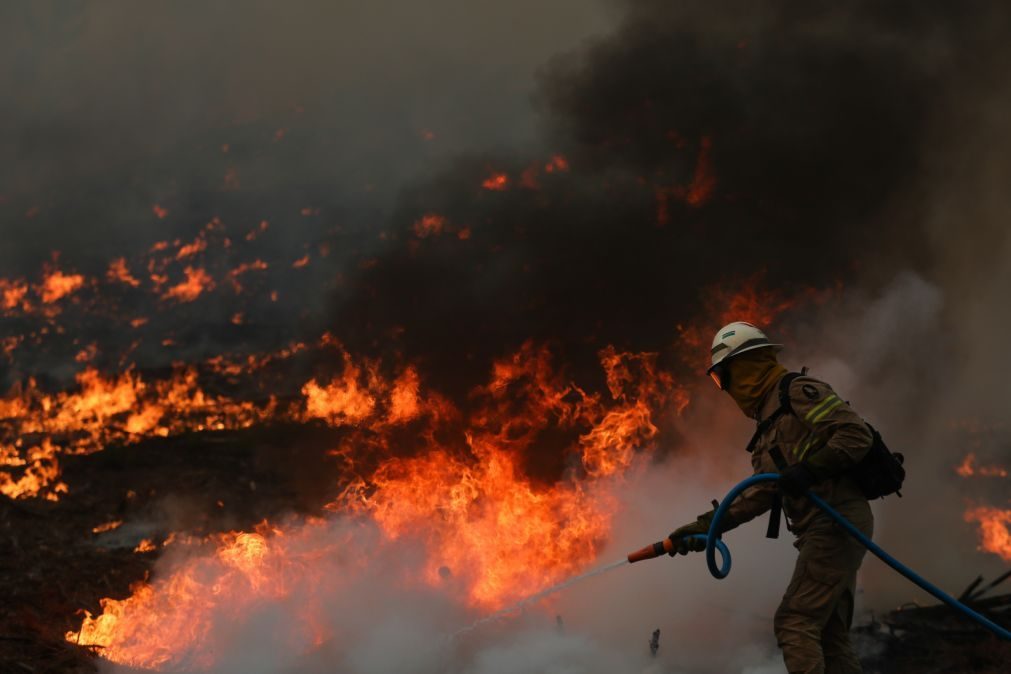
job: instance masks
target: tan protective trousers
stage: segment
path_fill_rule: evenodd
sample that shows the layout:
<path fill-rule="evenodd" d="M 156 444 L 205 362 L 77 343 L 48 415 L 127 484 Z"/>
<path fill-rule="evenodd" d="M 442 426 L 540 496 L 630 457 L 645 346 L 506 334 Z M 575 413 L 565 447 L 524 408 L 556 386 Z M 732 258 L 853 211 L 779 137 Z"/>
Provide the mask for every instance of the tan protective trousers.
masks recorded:
<path fill-rule="evenodd" d="M 856 576 L 866 550 L 863 546 L 826 516 L 819 516 L 795 543 L 800 551 L 793 575 L 774 618 L 774 629 L 789 674 L 859 674 L 862 670 L 848 636 L 853 617 Z M 870 537 L 873 532 L 873 519 L 868 502 L 849 503 L 839 512 Z"/>

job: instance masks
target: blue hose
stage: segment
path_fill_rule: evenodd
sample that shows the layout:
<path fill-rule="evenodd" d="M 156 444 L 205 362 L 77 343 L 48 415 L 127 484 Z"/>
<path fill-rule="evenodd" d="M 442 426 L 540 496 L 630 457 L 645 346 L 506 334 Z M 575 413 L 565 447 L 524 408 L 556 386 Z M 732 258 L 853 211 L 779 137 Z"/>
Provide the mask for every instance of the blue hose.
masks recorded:
<path fill-rule="evenodd" d="M 817 495 L 807 491 L 806 495 L 817 506 L 876 556 L 922 589 L 981 625 L 1002 639 L 1011 641 L 1011 631 L 995 623 L 943 591 L 917 574 L 881 548 Z M 705 553 L 708 569 L 715 578 L 720 579 L 724 578 L 729 574 L 730 566 L 729 550 L 716 533 L 719 529 L 720 522 L 731 504 L 744 490 L 758 483 L 778 480 L 780 475 L 771 473 L 757 474 L 742 481 L 733 487 L 717 508 L 710 526 Z M 717 567 L 715 554 L 718 547 L 723 561 L 722 567 Z"/>
<path fill-rule="evenodd" d="M 710 547 L 720 552 L 722 564 L 716 571 L 712 571 L 715 567 L 715 553 L 712 557 L 712 562 L 709 568 L 717 578 L 723 578 L 728 575 L 731 567 L 731 555 L 728 547 L 721 539 L 717 538 L 711 547 L 709 544 L 710 537 L 704 534 L 696 534 L 688 536 L 688 538 L 700 539 L 706 541 L 707 545 L 707 564 L 709 560 L 708 551 Z"/>

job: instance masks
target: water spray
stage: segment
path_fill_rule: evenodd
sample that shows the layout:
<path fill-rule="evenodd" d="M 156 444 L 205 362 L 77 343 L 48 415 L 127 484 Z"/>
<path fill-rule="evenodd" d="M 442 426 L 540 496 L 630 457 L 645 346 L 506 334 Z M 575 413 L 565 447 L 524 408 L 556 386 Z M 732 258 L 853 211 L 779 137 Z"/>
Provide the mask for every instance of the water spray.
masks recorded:
<path fill-rule="evenodd" d="M 451 640 L 482 625 L 502 618 L 544 598 L 582 581 L 620 567 L 630 563 L 631 559 L 622 559 L 583 574 L 575 576 L 527 597 L 516 603 L 478 620 L 470 625 L 459 630 L 451 635 Z"/>
<path fill-rule="evenodd" d="M 629 564 L 658 557 L 667 554 L 672 556 L 678 547 L 669 537 L 653 544 L 628 554 L 626 558 L 614 562 L 577 576 L 568 579 L 527 597 L 516 603 L 478 620 L 470 625 L 455 632 L 451 637 L 451 640 L 482 625 L 507 616 L 577 583 Z M 718 538 L 715 543 L 715 548 L 720 551 L 723 562 L 722 570 L 729 573 L 730 563 L 729 548 Z M 708 535 L 694 535 L 689 537 L 707 541 Z"/>
<path fill-rule="evenodd" d="M 918 586 L 980 625 L 1001 639 L 1011 640 L 1011 631 L 995 623 L 929 582 L 890 555 L 871 540 L 817 495 L 807 492 L 806 496 L 828 516 L 875 555 L 895 570 Z M 673 556 L 679 546 L 670 537 L 629 553 L 625 558 L 554 585 L 479 620 L 453 634 L 450 640 L 483 624 L 499 619 L 579 582 L 625 565 L 659 557 L 665 554 Z M 707 535 L 698 534 L 689 537 L 706 541 L 705 554 L 708 569 L 715 578 L 722 579 L 728 575 L 731 567 L 731 559 L 728 547 L 716 533 L 729 506 L 745 489 L 757 483 L 779 480 L 779 474 L 765 473 L 747 478 L 733 487 L 716 509 Z M 723 562 L 718 566 L 715 559 L 717 550 Z"/>

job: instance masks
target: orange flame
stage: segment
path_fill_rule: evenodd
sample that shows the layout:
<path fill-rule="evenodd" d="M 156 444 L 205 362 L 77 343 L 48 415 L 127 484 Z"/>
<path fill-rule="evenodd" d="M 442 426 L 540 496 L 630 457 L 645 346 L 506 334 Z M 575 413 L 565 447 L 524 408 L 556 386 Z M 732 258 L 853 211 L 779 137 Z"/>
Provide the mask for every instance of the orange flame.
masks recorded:
<path fill-rule="evenodd" d="M 732 285 L 708 288 L 703 294 L 704 305 L 715 309 L 706 319 L 696 321 L 687 326 L 678 325 L 680 347 L 679 352 L 695 359 L 699 353 L 706 353 L 712 336 L 719 327 L 733 321 L 740 320 L 752 323 L 764 329 L 775 323 L 782 314 L 804 303 L 823 303 L 836 291 L 831 288 L 823 290 L 809 289 L 800 293 L 788 294 L 764 287 L 764 272 L 759 272 Z"/>
<path fill-rule="evenodd" d="M 202 232 L 195 240 L 190 243 L 181 246 L 176 255 L 176 260 L 181 260 L 195 255 L 206 250 L 208 243 Z"/>
<path fill-rule="evenodd" d="M 324 384 L 313 379 L 303 387 L 305 416 L 349 428 L 348 446 L 334 451 L 359 473 L 349 481 L 328 509 L 371 520 L 391 545 L 408 538 L 420 545 L 424 560 L 419 574 L 407 582 L 438 586 L 469 606 L 488 611 L 548 586 L 591 563 L 609 533 L 616 502 L 611 489 L 634 464 L 636 452 L 647 451 L 658 430 L 653 417 L 657 410 L 684 404 L 670 376 L 656 368 L 656 354 L 630 354 L 609 347 L 600 353 L 610 396 L 589 394 L 553 370 L 548 348 L 527 343 L 514 355 L 494 362 L 488 383 L 473 390 L 467 414 L 425 388 L 415 367 L 407 366 L 391 379 L 382 378 L 379 362 L 352 359 L 332 337 L 322 342 L 337 349 L 345 364 L 341 375 Z M 129 599 L 102 601 L 102 615 L 86 617 L 79 631 L 66 634 L 70 641 L 103 647 L 102 656 L 115 662 L 142 667 L 206 667 L 214 663 L 211 639 L 217 622 L 239 616 L 257 601 L 288 597 L 294 587 L 319 584 L 320 560 L 363 547 L 334 543 L 332 537 L 310 537 L 323 523 L 313 519 L 303 526 L 284 529 L 258 527 L 255 533 L 233 532 L 217 539 L 214 555 L 190 558 L 165 577 L 137 586 Z M 552 448 L 582 458 L 582 468 L 548 484 L 533 482 L 522 464 L 527 456 L 543 450 L 543 431 L 556 427 L 574 433 L 567 446 Z M 397 425 L 412 423 L 424 447 L 410 456 L 392 455 L 390 434 Z M 296 625 L 305 644 L 318 643 L 329 629 L 318 611 L 309 606 Z M 360 427 L 366 444 L 380 447 L 378 464 L 366 473 L 355 455 L 355 434 Z"/>
<path fill-rule="evenodd" d="M 312 379 L 301 388 L 306 400 L 305 418 L 316 418 L 325 420 L 334 425 L 354 424 L 365 420 L 371 416 L 376 407 L 378 399 L 386 395 L 389 386 L 378 375 L 378 365 L 372 361 L 359 365 L 352 361 L 351 356 L 338 345 L 346 365 L 343 375 L 324 385 L 319 384 L 316 379 Z"/>
<path fill-rule="evenodd" d="M 993 477 L 1008 477 L 1009 474 L 1007 469 L 998 465 L 988 465 L 976 466 L 977 459 L 974 452 L 969 452 L 965 457 L 959 466 L 955 468 L 955 472 L 961 477 L 966 478 L 974 476 Z"/>
<path fill-rule="evenodd" d="M 152 540 L 148 539 L 142 539 L 140 543 L 134 548 L 133 552 L 137 554 L 141 554 L 154 551 L 158 549 L 158 547 Z"/>
<path fill-rule="evenodd" d="M 507 174 L 503 173 L 494 173 L 482 182 L 482 188 L 486 190 L 495 191 L 504 191 L 508 189 L 509 185 L 509 178 Z"/>
<path fill-rule="evenodd" d="M 66 484 L 59 481 L 60 471 L 57 456 L 61 449 L 46 438 L 41 445 L 31 447 L 25 451 L 19 451 L 18 445 L 0 445 L 0 465 L 8 469 L 0 473 L 0 492 L 12 499 L 24 498 L 41 495 L 48 500 L 58 500 L 58 494 L 67 492 Z M 21 476 L 15 479 L 11 474 L 10 469 L 16 470 L 25 467 Z"/>
<path fill-rule="evenodd" d="M 41 301 L 45 304 L 51 304 L 65 297 L 74 293 L 84 285 L 84 277 L 79 274 L 66 274 L 59 270 L 53 270 L 45 275 L 42 284 L 38 290 Z"/>
<path fill-rule="evenodd" d="M 123 600 L 101 599 L 102 614 L 95 616 L 87 614 L 80 630 L 66 633 L 66 640 L 84 645 L 101 645 L 103 658 L 125 665 L 157 669 L 168 666 L 181 666 L 187 669 L 205 669 L 213 665 L 214 618 L 218 613 L 228 620 L 237 620 L 264 600 L 277 600 L 289 596 L 292 589 L 305 583 L 314 557 L 325 555 L 348 557 L 348 552 L 335 544 L 330 549 L 314 549 L 307 553 L 299 549 L 317 525 L 310 523 L 294 536 L 277 535 L 264 523 L 253 533 L 232 532 L 217 537 L 217 552 L 210 557 L 191 557 L 171 576 L 153 584 L 139 583 L 133 587 L 133 595 Z"/>
<path fill-rule="evenodd" d="M 440 234 L 443 230 L 446 224 L 446 217 L 435 213 L 429 213 L 424 215 L 413 224 L 413 231 L 417 237 L 423 238 Z"/>
<path fill-rule="evenodd" d="M 268 263 L 258 259 L 251 262 L 240 264 L 229 272 L 228 279 L 237 294 L 243 292 L 243 287 L 239 281 L 240 277 L 252 271 L 262 271 L 268 269 Z"/>
<path fill-rule="evenodd" d="M 125 258 L 120 257 L 113 260 L 110 264 L 106 273 L 106 279 L 111 282 L 117 282 L 134 287 L 138 287 L 141 282 L 132 275 L 127 265 Z"/>
<path fill-rule="evenodd" d="M 964 521 L 969 522 L 979 522 L 980 550 L 1000 556 L 1005 562 L 1011 562 L 1011 509 L 1003 509 L 987 506 L 972 507 L 964 513 Z"/>
<path fill-rule="evenodd" d="M 22 280 L 9 280 L 4 278 L 0 278 L 0 310 L 9 311 L 17 308 L 22 305 L 28 292 L 28 284 Z"/>
<path fill-rule="evenodd" d="M 567 172 L 569 169 L 569 161 L 562 155 L 554 155 L 546 164 L 544 168 L 546 173 Z"/>
<path fill-rule="evenodd" d="M 123 520 L 113 520 L 96 526 L 92 528 L 92 532 L 96 534 L 102 533 L 114 530 L 118 528 L 123 524 Z"/>
<path fill-rule="evenodd" d="M 201 294 L 214 288 L 213 278 L 202 268 L 195 268 L 187 266 L 184 270 L 185 280 L 170 288 L 161 296 L 161 300 L 175 300 L 182 303 L 187 303 L 196 300 Z"/>
<path fill-rule="evenodd" d="M 67 487 L 59 482 L 58 455 L 62 452 L 82 454 L 95 452 L 112 443 L 132 443 L 149 436 L 167 436 L 195 430 L 218 430 L 247 427 L 278 413 L 274 399 L 260 405 L 207 395 L 200 386 L 195 368 L 178 368 L 169 379 L 147 382 L 131 371 L 107 379 L 94 368 L 89 368 L 76 375 L 77 390 L 50 394 L 40 390 L 34 380 L 17 385 L 0 401 L 0 466 L 23 470 L 23 475 L 15 479 L 8 471 L 0 471 L 0 491 L 13 498 L 40 496 L 54 501 Z M 22 448 L 20 438 L 40 434 L 46 438 L 41 445 Z"/>

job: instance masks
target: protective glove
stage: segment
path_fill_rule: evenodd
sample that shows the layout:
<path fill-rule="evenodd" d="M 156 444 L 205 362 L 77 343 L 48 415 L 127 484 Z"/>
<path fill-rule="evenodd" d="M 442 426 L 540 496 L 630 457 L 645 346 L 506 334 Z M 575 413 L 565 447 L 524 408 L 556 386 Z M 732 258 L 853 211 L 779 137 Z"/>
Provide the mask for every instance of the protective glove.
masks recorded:
<path fill-rule="evenodd" d="M 685 555 L 689 552 L 698 552 L 704 550 L 706 546 L 706 540 L 699 538 L 690 538 L 694 535 L 707 534 L 714 512 L 710 512 L 699 516 L 696 521 L 680 527 L 670 534 L 669 538 L 675 544 L 670 556 L 677 554 Z"/>
<path fill-rule="evenodd" d="M 702 538 L 698 538 L 691 536 L 686 536 L 677 541 L 675 547 L 670 554 L 671 557 L 675 554 L 686 555 L 690 552 L 700 552 L 706 550 L 706 540 Z"/>
<path fill-rule="evenodd" d="M 798 463 L 790 466 L 782 472 L 779 481 L 779 487 L 786 494 L 793 497 L 798 497 L 803 495 L 811 487 L 819 481 L 818 477 L 810 467 L 803 463 Z"/>

